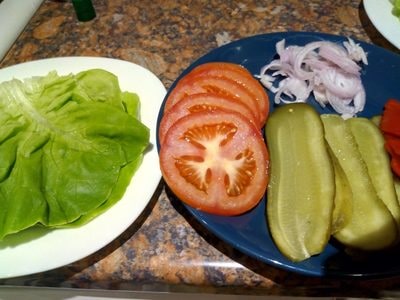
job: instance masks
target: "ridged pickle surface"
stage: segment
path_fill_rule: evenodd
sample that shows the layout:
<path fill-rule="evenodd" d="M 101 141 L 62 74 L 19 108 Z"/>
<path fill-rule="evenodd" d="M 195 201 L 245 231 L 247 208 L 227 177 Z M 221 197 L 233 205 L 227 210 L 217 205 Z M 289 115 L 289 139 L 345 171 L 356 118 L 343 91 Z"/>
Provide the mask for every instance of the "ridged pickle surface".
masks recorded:
<path fill-rule="evenodd" d="M 273 238 L 277 246 L 284 255 L 293 261 L 301 261 L 313 255 L 318 254 L 323 251 L 330 237 L 333 206 L 335 192 L 334 169 L 325 143 L 323 125 L 318 113 L 309 105 L 301 103 L 280 106 L 270 115 L 266 128 L 266 138 L 270 153 L 270 182 L 268 188 L 267 215 L 269 227 Z"/>
<path fill-rule="evenodd" d="M 323 122 L 325 131 L 325 137 L 332 153 L 342 168 L 349 184 L 352 194 L 351 200 L 353 208 L 350 222 L 340 230 L 334 234 L 334 237 L 346 246 L 363 250 L 377 250 L 391 246 L 397 240 L 397 228 L 396 223 L 389 210 L 381 199 L 379 198 L 368 170 L 368 164 L 364 159 L 371 159 L 362 156 L 360 149 L 364 148 L 353 134 L 350 123 L 356 121 L 345 121 L 340 116 L 334 115 L 322 115 L 321 118 Z"/>

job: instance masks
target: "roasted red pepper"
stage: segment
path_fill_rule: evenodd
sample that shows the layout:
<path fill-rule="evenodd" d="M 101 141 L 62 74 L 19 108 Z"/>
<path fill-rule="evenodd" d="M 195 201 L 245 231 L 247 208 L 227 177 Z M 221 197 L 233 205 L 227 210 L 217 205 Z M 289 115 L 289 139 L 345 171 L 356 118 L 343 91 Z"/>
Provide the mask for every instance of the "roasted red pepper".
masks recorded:
<path fill-rule="evenodd" d="M 396 175 L 400 177 L 400 101 L 395 99 L 389 99 L 385 105 L 380 124 L 380 128 L 384 135 L 385 139 L 385 147 L 390 155 L 391 159 L 391 164 L 392 170 Z"/>

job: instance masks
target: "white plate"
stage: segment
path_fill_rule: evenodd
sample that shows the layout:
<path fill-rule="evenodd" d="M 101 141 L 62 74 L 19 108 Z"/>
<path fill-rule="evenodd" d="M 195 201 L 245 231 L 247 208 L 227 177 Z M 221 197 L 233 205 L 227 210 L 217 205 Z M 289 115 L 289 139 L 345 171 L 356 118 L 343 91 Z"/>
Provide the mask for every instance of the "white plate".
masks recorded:
<path fill-rule="evenodd" d="M 364 7 L 367 14 L 369 18 L 379 32 L 390 42 L 400 50 L 400 19 L 392 14 L 392 10 L 393 6 L 389 0 L 364 0 Z"/>
<path fill-rule="evenodd" d="M 150 140 L 152 147 L 145 155 L 142 164 L 136 173 L 123 198 L 108 210 L 87 224 L 78 228 L 49 230 L 41 229 L 30 229 L 17 234 L 8 236 L 0 242 L 0 278 L 15 277 L 45 271 L 69 264 L 93 253 L 105 246 L 123 232 L 134 222 L 144 209 L 150 200 L 160 181 L 161 177 L 156 146 L 156 128 L 157 118 L 161 103 L 166 93 L 166 89 L 161 82 L 153 73 L 142 67 L 129 62 L 108 58 L 86 57 L 66 57 L 40 60 L 21 64 L 6 68 L 0 70 L 0 82 L 16 78 L 21 79 L 37 75 L 43 76 L 52 70 L 57 70 L 60 75 L 77 72 L 92 68 L 102 68 L 111 72 L 118 76 L 122 91 L 132 91 L 139 95 L 141 102 L 141 114 L 142 122 L 150 128 Z"/>
<path fill-rule="evenodd" d="M 0 47 L 0 60 L 4 57 L 9 49 L 13 44 L 18 37 L 41 4 L 42 4 L 43 0 L 5 0 L 0 3 L 0 18 L 1 22 L 0 31 L 1 40 Z"/>

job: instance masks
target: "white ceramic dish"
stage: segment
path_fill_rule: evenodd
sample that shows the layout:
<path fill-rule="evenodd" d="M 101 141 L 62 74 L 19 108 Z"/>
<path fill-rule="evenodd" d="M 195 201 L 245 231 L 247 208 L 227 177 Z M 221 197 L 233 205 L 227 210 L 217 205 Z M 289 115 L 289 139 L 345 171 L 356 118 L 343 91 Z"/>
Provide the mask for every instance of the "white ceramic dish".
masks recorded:
<path fill-rule="evenodd" d="M 0 48 L 0 60 L 4 57 L 9 49 L 18 37 L 41 4 L 42 4 L 43 0 L 5 0 L 0 3 L 0 21 L 1 19 L 0 34 L 1 39 Z"/>
<path fill-rule="evenodd" d="M 400 50 L 400 19 L 392 14 L 392 10 L 393 6 L 389 0 L 363 0 L 365 10 L 369 18 L 379 32 L 391 43 Z"/>
<path fill-rule="evenodd" d="M 136 92 L 141 100 L 141 112 L 142 122 L 150 128 L 150 141 L 152 145 L 151 149 L 146 153 L 142 164 L 136 173 L 123 198 L 108 210 L 87 224 L 79 228 L 50 230 L 34 228 L 12 235 L 8 236 L 0 242 L 0 278 L 7 278 L 31 274 L 48 270 L 63 266 L 83 258 L 97 251 L 109 243 L 128 228 L 140 215 L 151 199 L 160 181 L 161 177 L 156 146 L 156 132 L 157 118 L 161 103 L 166 93 L 166 89 L 158 78 L 145 68 L 129 62 L 109 58 L 87 57 L 66 57 L 40 60 L 21 64 L 6 68 L 0 70 L 0 82 L 16 78 L 22 79 L 33 76 L 45 75 L 52 70 L 57 70 L 59 74 L 76 73 L 80 71 L 92 68 L 102 68 L 111 72 L 118 76 L 120 84 L 122 90 Z"/>

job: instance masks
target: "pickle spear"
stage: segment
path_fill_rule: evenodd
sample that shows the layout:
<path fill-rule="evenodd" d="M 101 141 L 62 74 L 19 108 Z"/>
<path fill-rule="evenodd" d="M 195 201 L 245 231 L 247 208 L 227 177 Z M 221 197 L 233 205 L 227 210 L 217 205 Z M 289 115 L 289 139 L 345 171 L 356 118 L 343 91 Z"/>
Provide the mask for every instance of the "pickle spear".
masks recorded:
<path fill-rule="evenodd" d="M 350 126 L 351 131 L 355 139 L 361 155 L 367 166 L 368 173 L 378 196 L 384 203 L 387 207 L 392 215 L 398 226 L 400 229 L 400 207 L 395 190 L 393 176 L 390 165 L 390 159 L 388 154 L 385 149 L 385 141 L 379 128 L 371 120 L 364 118 L 351 118 L 346 121 Z"/>
<path fill-rule="evenodd" d="M 394 181 L 395 191 L 398 199 L 400 199 L 400 179 L 396 177 L 394 177 Z"/>
<path fill-rule="evenodd" d="M 333 234 L 345 227 L 349 223 L 351 219 L 353 209 L 352 202 L 352 192 L 349 183 L 345 174 L 342 168 L 336 158 L 333 154 L 331 154 L 332 162 L 334 167 L 335 179 L 335 188 L 334 207 L 332 217 L 332 228 L 331 233 Z"/>
<path fill-rule="evenodd" d="M 335 238 L 348 247 L 364 250 L 379 250 L 393 245 L 397 238 L 397 228 L 396 223 L 387 207 L 378 196 L 368 172 L 367 165 L 360 152 L 355 138 L 353 135 L 349 124 L 337 115 L 322 115 L 321 118 L 323 122 L 325 131 L 325 136 L 331 151 L 339 163 L 347 178 L 352 194 L 352 202 L 353 208 L 350 222 L 340 230 L 334 234 Z"/>
<path fill-rule="evenodd" d="M 268 188 L 267 215 L 270 232 L 275 243 L 282 254 L 293 261 L 302 261 L 313 255 L 321 253 L 324 249 L 330 237 L 335 186 L 334 171 L 324 138 L 323 126 L 319 116 L 312 106 L 302 103 L 296 103 L 279 107 L 271 114 L 267 123 L 265 132 L 270 154 L 270 182 Z"/>

